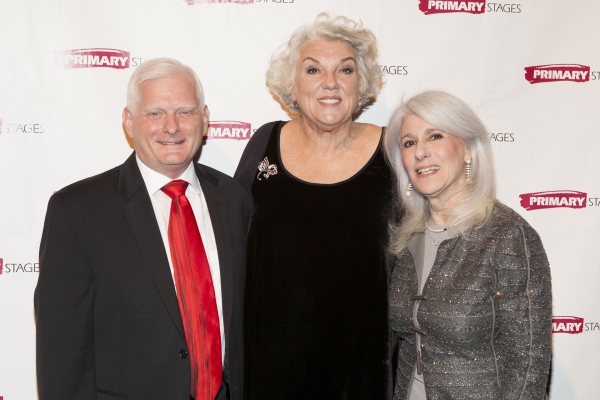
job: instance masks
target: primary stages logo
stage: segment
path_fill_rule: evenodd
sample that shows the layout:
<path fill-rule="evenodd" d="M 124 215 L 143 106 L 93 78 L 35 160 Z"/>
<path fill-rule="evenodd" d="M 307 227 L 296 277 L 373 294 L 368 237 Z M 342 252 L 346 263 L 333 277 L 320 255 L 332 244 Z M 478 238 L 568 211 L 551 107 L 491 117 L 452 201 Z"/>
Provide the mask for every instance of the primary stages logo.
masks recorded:
<path fill-rule="evenodd" d="M 56 64 L 66 69 L 81 68 L 95 68 L 102 67 L 107 68 L 122 69 L 129 68 L 130 64 L 130 53 L 126 51 L 104 48 L 97 48 L 95 49 L 87 49 L 65 50 L 55 52 L 55 58 Z"/>
<path fill-rule="evenodd" d="M 3 259 L 4 258 L 0 258 L 0 275 L 4 274 L 5 275 L 13 273 L 39 273 L 39 263 L 5 263 Z"/>
<path fill-rule="evenodd" d="M 499 133 L 489 133 L 490 137 L 491 142 L 498 142 L 511 143 L 515 141 L 514 133 L 512 132 L 503 132 Z"/>
<path fill-rule="evenodd" d="M 251 124 L 239 121 L 210 121 L 208 129 L 205 138 L 206 140 L 213 139 L 222 139 L 245 140 L 251 139 Z"/>
<path fill-rule="evenodd" d="M 10 123 L 3 124 L 2 120 L 0 118 L 0 133 L 29 133 L 42 134 L 46 132 L 46 131 L 43 125 L 38 123 L 26 123 L 22 124 Z"/>
<path fill-rule="evenodd" d="M 583 192 L 573 191 L 565 190 L 567 191 L 553 191 L 522 194 L 520 194 L 520 205 L 528 211 L 541 209 L 556 208 L 562 207 L 578 209 L 586 207 L 587 194 Z"/>
<path fill-rule="evenodd" d="M 408 75 L 408 67 L 406 66 L 392 65 L 379 65 L 382 74 L 389 75 Z"/>
<path fill-rule="evenodd" d="M 552 321 L 552 333 L 558 333 L 579 334 L 585 332 L 600 332 L 600 322 L 584 322 L 584 318 L 572 316 L 553 316 Z"/>
<path fill-rule="evenodd" d="M 485 1 L 469 0 L 458 1 L 450 0 L 420 0 L 419 8 L 424 14 L 449 13 L 461 12 L 475 14 L 481 14 L 485 12 Z"/>
<path fill-rule="evenodd" d="M 583 332 L 584 323 L 584 319 L 579 317 L 569 316 L 553 316 L 552 321 L 552 333 L 559 333 L 578 334 Z"/>
<path fill-rule="evenodd" d="M 550 82 L 564 81 L 581 82 L 588 82 L 590 79 L 590 67 L 588 66 L 577 64 L 553 64 L 549 65 L 545 65 L 526 67 L 525 70 L 525 79 L 532 84 Z"/>
<path fill-rule="evenodd" d="M 448 0 L 440 1 L 420 0 L 419 8 L 424 14 L 453 13 L 460 12 L 473 14 L 494 13 L 506 13 L 517 14 L 522 12 L 521 8 L 521 4 L 515 3 L 501 3 L 489 2 L 478 0 L 470 0 L 458 1 Z"/>

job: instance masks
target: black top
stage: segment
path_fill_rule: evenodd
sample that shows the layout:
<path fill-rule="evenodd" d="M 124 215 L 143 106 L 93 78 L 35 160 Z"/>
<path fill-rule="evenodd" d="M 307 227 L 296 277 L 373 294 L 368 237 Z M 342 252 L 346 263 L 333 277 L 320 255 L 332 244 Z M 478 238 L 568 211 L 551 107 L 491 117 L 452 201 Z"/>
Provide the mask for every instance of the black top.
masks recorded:
<path fill-rule="evenodd" d="M 248 262 L 245 311 L 246 400 L 261 399 L 387 399 L 390 384 L 388 309 L 388 222 L 392 214 L 393 204 L 391 171 L 384 159 L 381 142 L 368 163 L 350 179 L 334 184 L 316 184 L 300 180 L 286 171 L 281 161 L 279 149 L 279 138 L 283 121 L 267 126 L 272 129 L 260 160 L 265 160 L 260 169 L 254 164 L 252 191 L 254 202 L 248 239 Z M 252 155 L 245 152 L 239 166 L 247 165 Z M 247 171 L 238 170 L 235 177 L 250 176 Z"/>

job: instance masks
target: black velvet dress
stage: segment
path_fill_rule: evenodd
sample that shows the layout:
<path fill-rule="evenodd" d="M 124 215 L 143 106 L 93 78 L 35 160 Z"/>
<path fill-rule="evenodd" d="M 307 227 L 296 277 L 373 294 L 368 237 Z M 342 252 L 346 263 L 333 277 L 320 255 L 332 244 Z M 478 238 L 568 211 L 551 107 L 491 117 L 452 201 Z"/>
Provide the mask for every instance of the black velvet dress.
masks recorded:
<path fill-rule="evenodd" d="M 260 171 L 255 167 L 254 178 L 251 189 L 254 203 L 248 240 L 248 262 L 245 313 L 245 400 L 308 399 L 387 399 L 391 385 L 390 378 L 388 311 L 388 223 L 393 209 L 391 172 L 384 159 L 381 142 L 368 163 L 350 179 L 334 184 L 314 184 L 297 179 L 283 168 L 279 150 L 279 138 L 283 121 L 274 125 L 261 160 L 265 160 Z"/>

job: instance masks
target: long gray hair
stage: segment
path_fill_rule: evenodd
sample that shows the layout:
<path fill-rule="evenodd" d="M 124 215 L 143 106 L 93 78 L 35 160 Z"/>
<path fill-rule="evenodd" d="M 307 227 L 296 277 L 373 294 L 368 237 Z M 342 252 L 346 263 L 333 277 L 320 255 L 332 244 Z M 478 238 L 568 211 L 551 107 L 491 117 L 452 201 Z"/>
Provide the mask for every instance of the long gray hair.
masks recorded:
<path fill-rule="evenodd" d="M 427 199 L 415 189 L 409 198 L 405 192 L 409 179 L 402 163 L 401 140 L 401 129 L 405 116 L 414 115 L 446 133 L 455 136 L 471 150 L 472 169 L 471 182 L 468 186 L 468 193 L 452 212 L 449 225 L 452 236 L 462 234 L 469 228 L 480 226 L 486 221 L 492 210 L 496 196 L 496 189 L 493 156 L 488 132 L 483 123 L 470 107 L 463 101 L 448 93 L 440 91 L 426 91 L 402 102 L 392 114 L 384 139 L 386 155 L 397 176 L 397 197 L 404 209 L 404 214 L 400 222 L 392 226 L 391 252 L 397 255 L 406 247 L 406 243 L 414 233 L 423 232 L 430 213 Z"/>

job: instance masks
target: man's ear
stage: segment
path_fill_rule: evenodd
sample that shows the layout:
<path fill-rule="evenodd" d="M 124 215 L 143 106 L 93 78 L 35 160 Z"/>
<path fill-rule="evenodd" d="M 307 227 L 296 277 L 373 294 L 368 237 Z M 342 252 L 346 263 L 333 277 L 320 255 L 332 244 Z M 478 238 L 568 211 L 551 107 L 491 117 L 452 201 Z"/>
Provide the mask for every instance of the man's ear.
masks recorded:
<path fill-rule="evenodd" d="M 202 116 L 201 114 L 203 125 L 203 134 L 207 132 L 206 131 L 208 128 L 209 123 L 210 119 L 210 112 L 207 106 L 205 105 L 203 110 L 202 111 Z"/>
<path fill-rule="evenodd" d="M 125 129 L 128 136 L 132 139 L 134 139 L 133 130 L 133 118 L 132 114 L 129 109 L 125 107 L 122 113 L 122 115 L 123 125 Z"/>

